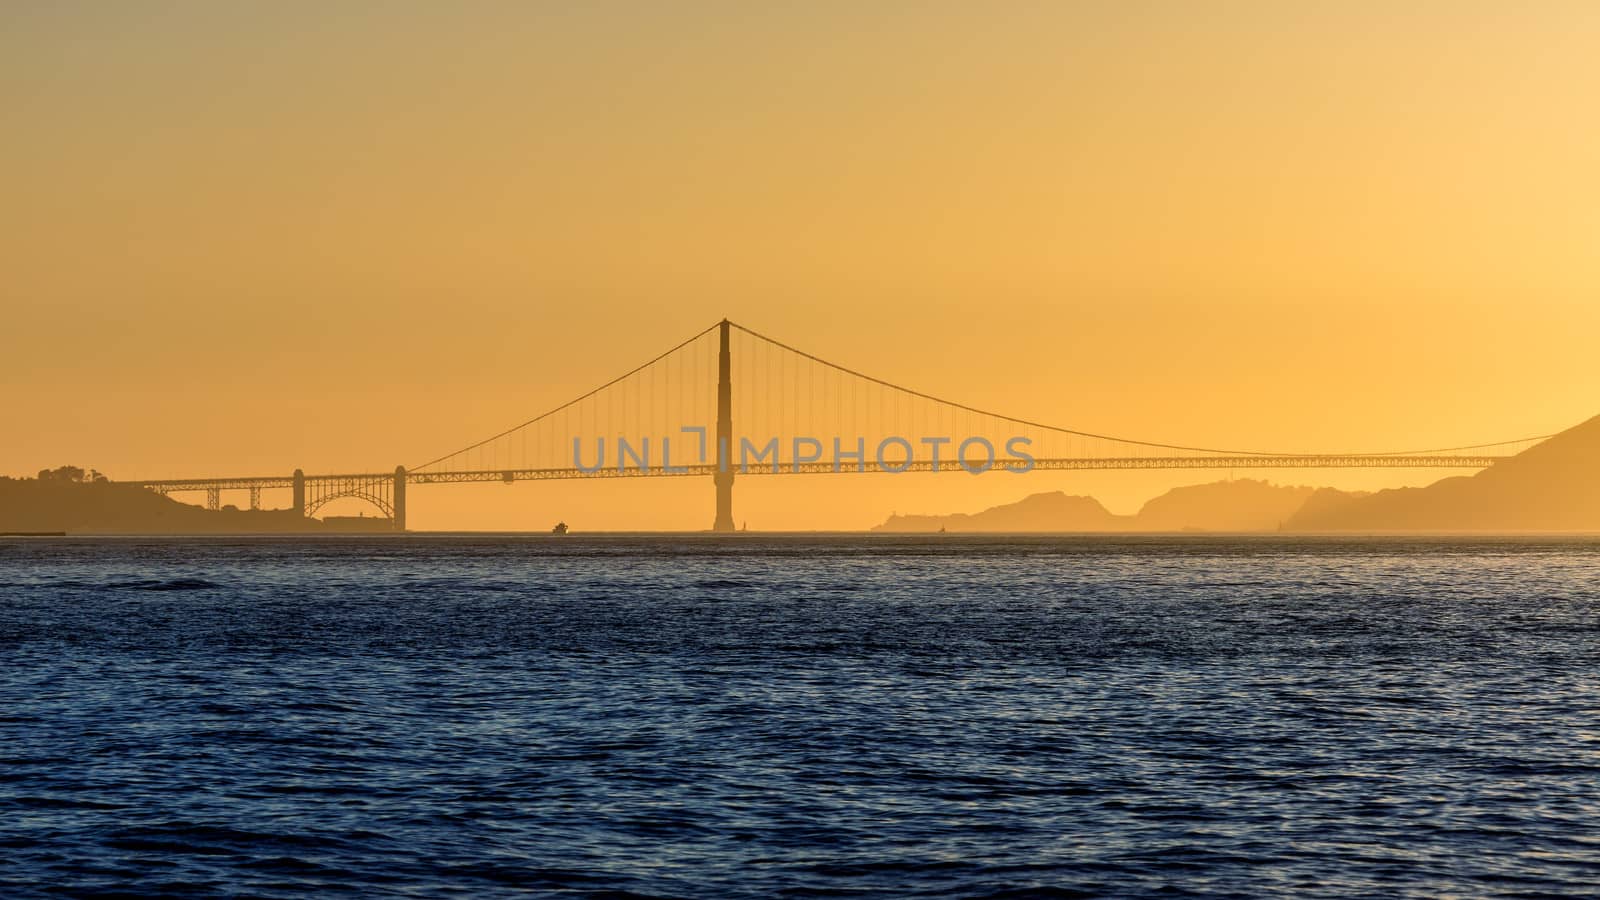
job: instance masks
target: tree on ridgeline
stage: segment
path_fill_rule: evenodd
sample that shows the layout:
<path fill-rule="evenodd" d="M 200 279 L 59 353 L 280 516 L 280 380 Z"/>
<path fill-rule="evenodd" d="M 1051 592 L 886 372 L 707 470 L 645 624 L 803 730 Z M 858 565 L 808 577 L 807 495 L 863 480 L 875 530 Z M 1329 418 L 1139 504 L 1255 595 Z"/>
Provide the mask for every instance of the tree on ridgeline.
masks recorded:
<path fill-rule="evenodd" d="M 77 483 L 100 483 L 108 480 L 104 475 L 93 469 L 87 471 L 80 467 L 68 465 L 64 465 L 56 469 L 41 469 L 36 476 L 38 481 L 59 481 Z"/>

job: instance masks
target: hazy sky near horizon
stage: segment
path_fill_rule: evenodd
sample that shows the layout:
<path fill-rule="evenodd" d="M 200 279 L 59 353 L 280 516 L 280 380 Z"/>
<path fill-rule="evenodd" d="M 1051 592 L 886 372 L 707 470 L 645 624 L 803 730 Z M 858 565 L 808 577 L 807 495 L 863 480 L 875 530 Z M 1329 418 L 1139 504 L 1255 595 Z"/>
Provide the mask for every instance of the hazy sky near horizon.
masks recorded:
<path fill-rule="evenodd" d="M 0 380 L 7 407 L 0 474 L 75 462 L 122 478 L 390 468 L 433 457 L 577 395 L 725 316 L 845 364 L 979 406 L 1103 433 L 1192 444 L 1316 450 L 1435 446 L 1558 431 L 1600 411 L 1600 5 L 1586 2 L 1217 2 L 1089 3 L 8 3 L 0 12 L 0 313 Z M 861 526 L 898 512 L 969 510 L 1041 489 L 1097 494 L 1121 512 L 1164 487 L 1208 478 L 1194 472 L 784 479 L 741 483 L 737 517 L 756 527 Z M 708 525 L 711 485 L 670 483 L 418 489 L 411 501 L 414 528 Z M 1440 473 L 1274 473 L 1275 480 L 1361 487 L 1430 481 Z"/>

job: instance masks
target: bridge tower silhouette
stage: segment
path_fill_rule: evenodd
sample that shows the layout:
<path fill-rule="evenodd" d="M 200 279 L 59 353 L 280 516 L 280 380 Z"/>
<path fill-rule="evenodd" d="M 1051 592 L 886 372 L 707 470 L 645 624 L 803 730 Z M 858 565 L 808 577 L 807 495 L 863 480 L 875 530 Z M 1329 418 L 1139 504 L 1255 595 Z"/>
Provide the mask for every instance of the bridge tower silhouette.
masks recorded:
<path fill-rule="evenodd" d="M 714 524 L 712 530 L 718 532 L 731 532 L 735 530 L 732 513 L 734 473 L 733 456 L 731 361 L 730 336 L 731 322 L 724 318 L 719 324 L 719 339 L 716 431 L 717 469 L 713 476 L 716 493 Z"/>

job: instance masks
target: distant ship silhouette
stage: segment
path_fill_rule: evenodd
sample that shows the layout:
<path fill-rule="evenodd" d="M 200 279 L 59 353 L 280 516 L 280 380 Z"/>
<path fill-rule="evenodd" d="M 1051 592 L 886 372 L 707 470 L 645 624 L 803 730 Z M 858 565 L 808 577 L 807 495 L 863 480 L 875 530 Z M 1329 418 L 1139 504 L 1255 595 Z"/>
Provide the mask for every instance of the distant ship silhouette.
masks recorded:
<path fill-rule="evenodd" d="M 551 534 L 556 535 L 563 535 L 567 534 L 569 529 L 567 524 L 563 521 L 557 523 L 551 530 Z"/>

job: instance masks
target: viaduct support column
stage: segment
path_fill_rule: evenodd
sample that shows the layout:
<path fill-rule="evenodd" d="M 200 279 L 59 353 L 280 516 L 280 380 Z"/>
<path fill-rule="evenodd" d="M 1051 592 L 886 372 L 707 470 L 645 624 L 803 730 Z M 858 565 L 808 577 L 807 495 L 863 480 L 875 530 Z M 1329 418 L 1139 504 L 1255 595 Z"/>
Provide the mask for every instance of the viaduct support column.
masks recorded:
<path fill-rule="evenodd" d="M 293 492 L 293 508 L 297 516 L 304 517 L 306 509 L 305 496 L 305 477 L 302 469 L 296 469 L 293 474 L 292 488 Z"/>
<path fill-rule="evenodd" d="M 725 319 L 720 324 L 719 377 L 717 393 L 716 451 L 717 467 L 714 477 L 716 492 L 716 514 L 712 530 L 716 532 L 733 532 L 735 528 L 732 515 L 732 492 L 734 477 L 734 447 L 732 442 L 731 399 L 730 322 Z"/>
<path fill-rule="evenodd" d="M 393 506 L 393 516 L 392 523 L 395 531 L 403 533 L 406 529 L 406 469 L 402 466 L 397 466 L 394 476 L 392 496 Z"/>

